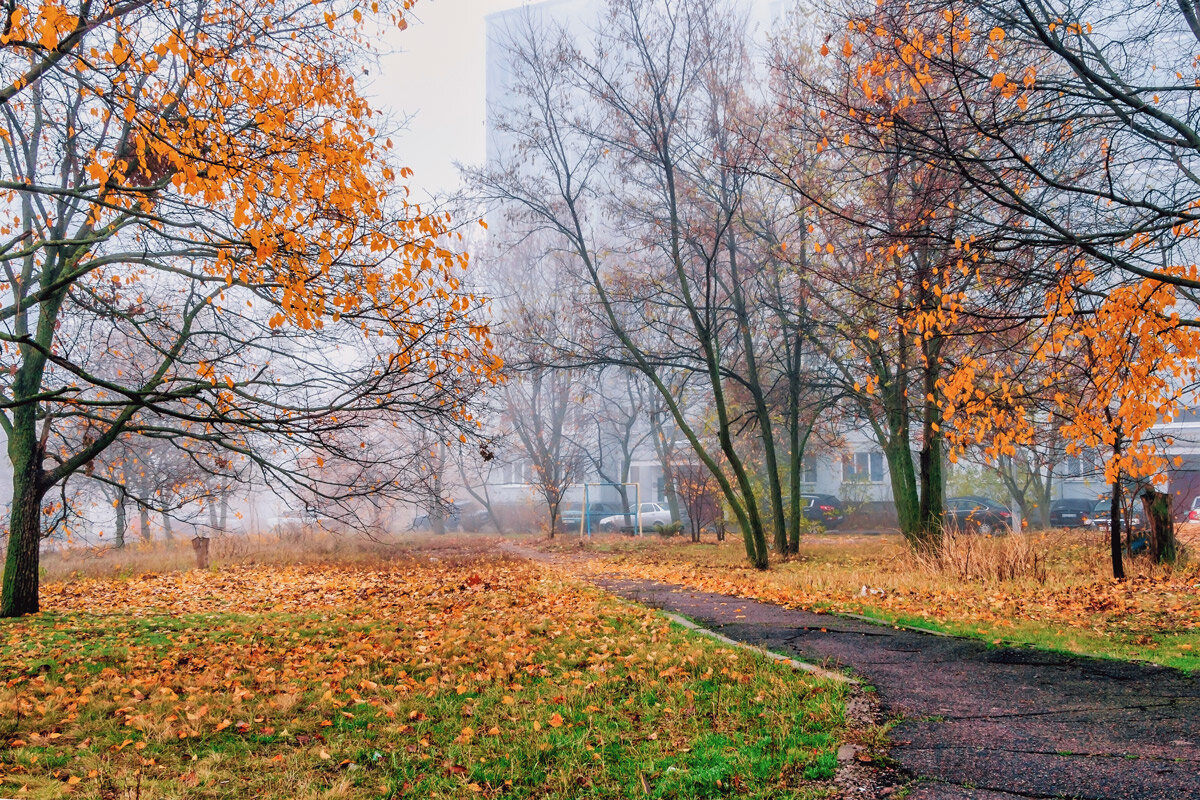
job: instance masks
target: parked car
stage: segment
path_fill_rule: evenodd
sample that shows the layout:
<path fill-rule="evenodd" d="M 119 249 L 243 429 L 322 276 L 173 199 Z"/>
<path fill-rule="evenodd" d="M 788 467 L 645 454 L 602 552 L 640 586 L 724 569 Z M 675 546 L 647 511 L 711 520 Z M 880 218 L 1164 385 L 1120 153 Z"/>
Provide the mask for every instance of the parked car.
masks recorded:
<path fill-rule="evenodd" d="M 833 529 L 839 526 L 844 518 L 844 510 L 841 502 L 837 497 L 827 494 L 802 494 L 801 498 L 805 501 L 802 511 L 804 519 L 822 524 L 826 529 Z"/>
<path fill-rule="evenodd" d="M 1061 499 L 1054 502 L 1051 506 L 1049 517 L 1049 523 L 1051 527 L 1066 528 L 1088 527 L 1087 519 L 1091 517 L 1095 504 L 1095 500 L 1074 498 L 1076 499 Z"/>
<path fill-rule="evenodd" d="M 492 517 L 487 508 L 480 507 L 469 511 L 460 512 L 460 527 L 463 532 L 484 532 L 489 531 L 494 533 L 496 530 L 492 522 Z"/>
<path fill-rule="evenodd" d="M 1192 533 L 1200 531 L 1200 495 L 1192 499 L 1191 505 L 1178 521 L 1176 527 L 1176 533 L 1185 532 Z"/>
<path fill-rule="evenodd" d="M 641 524 L 643 531 L 650 531 L 670 525 L 672 521 L 669 509 L 657 502 L 647 502 L 640 504 L 637 510 L 630 510 L 627 514 L 623 512 L 602 518 L 599 522 L 600 530 L 605 531 L 617 531 L 636 532 L 638 523 L 638 514 L 640 510 Z"/>
<path fill-rule="evenodd" d="M 1105 498 L 1096 502 L 1086 521 L 1088 527 L 1099 530 L 1108 531 L 1110 527 L 1111 515 L 1111 499 Z M 1128 526 L 1129 530 L 1136 531 L 1143 531 L 1148 529 L 1142 515 L 1141 502 L 1137 501 L 1124 507 L 1122 524 Z"/>
<path fill-rule="evenodd" d="M 462 510 L 456 503 L 452 502 L 442 509 L 443 527 L 445 531 L 459 530 Z M 425 512 L 414 517 L 411 527 L 413 531 L 433 531 L 430 512 Z"/>
<path fill-rule="evenodd" d="M 594 531 L 603 519 L 620 514 L 622 507 L 619 503 L 603 502 L 589 502 L 587 510 L 587 518 Z M 560 512 L 559 518 L 561 527 L 567 532 L 579 532 L 584 516 L 584 509 L 582 503 L 573 503 L 563 508 Z"/>
<path fill-rule="evenodd" d="M 948 526 L 964 532 L 977 532 L 982 534 L 1005 533 L 1011 529 L 1012 515 L 1008 509 L 987 498 L 972 496 L 947 498 L 946 503 L 945 521 Z"/>

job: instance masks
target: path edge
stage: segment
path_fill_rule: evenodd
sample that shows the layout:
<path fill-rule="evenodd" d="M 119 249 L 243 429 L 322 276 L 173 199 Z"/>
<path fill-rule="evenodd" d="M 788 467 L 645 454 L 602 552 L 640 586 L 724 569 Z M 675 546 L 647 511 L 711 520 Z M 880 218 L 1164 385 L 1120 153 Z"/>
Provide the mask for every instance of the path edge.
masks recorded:
<path fill-rule="evenodd" d="M 829 680 L 861 687 L 861 682 L 842 673 L 826 669 L 819 666 L 768 650 L 764 648 L 734 639 L 702 626 L 683 616 L 657 608 L 658 613 L 684 628 L 731 646 L 754 652 L 777 662 L 790 666 L 794 669 L 807 672 Z"/>

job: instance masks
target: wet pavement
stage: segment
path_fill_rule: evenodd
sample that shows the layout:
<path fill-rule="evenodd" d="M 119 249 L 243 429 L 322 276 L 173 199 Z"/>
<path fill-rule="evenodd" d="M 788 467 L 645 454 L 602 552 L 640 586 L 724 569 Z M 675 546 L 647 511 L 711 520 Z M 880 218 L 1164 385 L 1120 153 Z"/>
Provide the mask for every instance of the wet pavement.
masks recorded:
<path fill-rule="evenodd" d="M 1145 665 L 1071 657 L 1024 648 L 991 648 L 980 642 L 897 629 L 840 617 L 810 613 L 648 581 L 602 580 L 597 583 L 620 596 L 691 618 L 728 637 L 831 668 L 846 670 L 876 688 L 883 710 L 904 720 L 891 730 L 892 756 L 916 780 L 909 800 L 1012 800 L 1016 798 L 1079 798 L 1085 800 L 1200 800 L 1200 681 L 1176 670 Z"/>

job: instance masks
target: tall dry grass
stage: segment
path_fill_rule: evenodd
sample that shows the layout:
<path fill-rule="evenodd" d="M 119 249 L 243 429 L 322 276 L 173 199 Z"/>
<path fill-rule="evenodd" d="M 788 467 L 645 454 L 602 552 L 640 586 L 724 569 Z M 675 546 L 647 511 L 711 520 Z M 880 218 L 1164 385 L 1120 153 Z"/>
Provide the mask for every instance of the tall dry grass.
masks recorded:
<path fill-rule="evenodd" d="M 477 534 L 386 534 L 370 536 L 357 532 L 342 532 L 316 528 L 297 528 L 278 533 L 213 536 L 210 545 L 210 568 L 244 564 L 356 564 L 392 561 L 416 552 L 434 555 L 439 551 L 458 552 L 482 549 L 495 538 Z M 143 574 L 185 571 L 197 568 L 197 559 L 189 538 L 182 537 L 170 541 L 130 542 L 121 550 L 111 546 L 88 547 L 65 547 L 43 553 L 41 560 L 43 581 L 61 581 L 87 577 L 125 577 Z"/>
<path fill-rule="evenodd" d="M 914 568 L 928 574 L 949 577 L 958 580 L 996 582 L 1028 580 L 1044 586 L 1050 576 L 1051 548 L 1060 543 L 1050 537 L 1022 533 L 993 537 L 950 531 L 944 535 L 941 547 L 936 550 L 910 550 L 908 556 Z"/>

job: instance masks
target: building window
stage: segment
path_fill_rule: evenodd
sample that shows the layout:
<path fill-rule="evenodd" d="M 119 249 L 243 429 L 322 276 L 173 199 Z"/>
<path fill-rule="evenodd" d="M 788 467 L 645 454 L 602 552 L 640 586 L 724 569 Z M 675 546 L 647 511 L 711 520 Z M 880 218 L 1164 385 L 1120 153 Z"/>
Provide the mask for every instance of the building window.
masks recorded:
<path fill-rule="evenodd" d="M 534 472 L 531 462 L 520 462 L 506 464 L 497 468 L 497 476 L 501 484 L 528 484 L 532 482 Z"/>
<path fill-rule="evenodd" d="M 882 482 L 884 475 L 884 461 L 882 452 L 858 452 L 851 454 L 846 454 L 843 458 L 843 480 L 848 481 L 869 482 Z"/>
<path fill-rule="evenodd" d="M 801 468 L 801 483 L 814 484 L 817 482 L 817 462 L 815 456 L 804 456 Z"/>
<path fill-rule="evenodd" d="M 1077 456 L 1067 456 L 1065 463 L 1065 477 L 1080 477 L 1083 473 L 1083 465 L 1081 459 Z"/>

